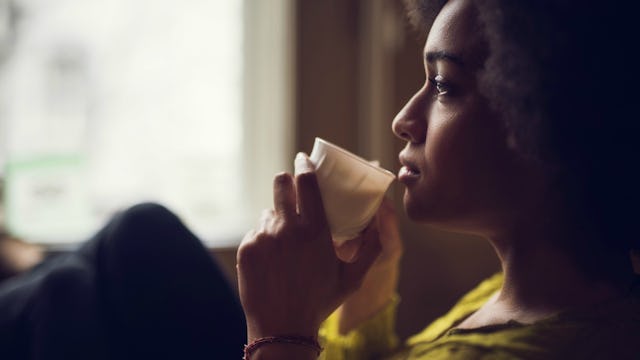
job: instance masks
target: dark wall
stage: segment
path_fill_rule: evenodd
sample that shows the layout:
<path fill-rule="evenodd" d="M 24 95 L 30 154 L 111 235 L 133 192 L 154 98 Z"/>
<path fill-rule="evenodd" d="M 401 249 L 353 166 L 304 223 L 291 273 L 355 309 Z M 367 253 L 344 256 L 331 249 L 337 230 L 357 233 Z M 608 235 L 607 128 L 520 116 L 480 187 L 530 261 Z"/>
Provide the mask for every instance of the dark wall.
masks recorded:
<path fill-rule="evenodd" d="M 358 92 L 356 73 L 357 59 L 358 2 L 353 0 L 324 0 L 322 1 L 298 1 L 296 12 L 296 87 L 296 113 L 297 137 L 294 143 L 298 150 L 310 152 L 316 136 L 328 139 L 341 146 L 347 146 L 356 138 L 357 127 L 356 123 Z"/>

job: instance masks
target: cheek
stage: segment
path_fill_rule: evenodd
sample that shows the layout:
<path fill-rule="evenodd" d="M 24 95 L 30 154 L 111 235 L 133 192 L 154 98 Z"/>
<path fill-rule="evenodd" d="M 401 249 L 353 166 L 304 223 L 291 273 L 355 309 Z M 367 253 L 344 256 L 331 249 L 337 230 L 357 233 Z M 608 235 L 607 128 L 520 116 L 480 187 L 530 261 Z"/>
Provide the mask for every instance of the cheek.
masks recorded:
<path fill-rule="evenodd" d="M 447 182 L 456 182 L 469 166 L 470 158 L 474 155 L 477 138 L 475 129 L 471 126 L 472 122 L 465 113 L 449 113 L 436 117 L 435 115 L 429 125 L 426 143 L 425 144 L 425 158 L 427 167 L 432 171 L 434 176 L 441 177 L 445 177 Z"/>
<path fill-rule="evenodd" d="M 415 214 L 422 212 L 436 212 L 443 217 L 461 215 L 483 204 L 475 204 L 482 198 L 486 198 L 481 193 L 491 179 L 496 175 L 494 163 L 496 154 L 494 141 L 497 137 L 488 125 L 487 113 L 472 107 L 457 112 L 443 113 L 432 116 L 430 121 L 424 150 L 426 171 L 421 193 L 423 202 L 419 203 L 418 197 L 406 199 L 407 213 L 412 217 L 412 209 Z"/>
<path fill-rule="evenodd" d="M 429 125 L 425 150 L 426 159 L 434 166 L 443 170 L 447 169 L 460 175 L 485 166 L 499 153 L 506 141 L 505 135 L 502 129 L 502 124 L 488 108 L 487 104 L 476 96 L 471 96 L 457 106 L 453 106 L 448 110 L 435 105 L 431 123 Z"/>
<path fill-rule="evenodd" d="M 459 201 L 454 200 L 465 188 L 463 179 L 467 179 L 470 175 L 463 173 L 467 168 L 461 165 L 462 158 L 466 155 L 460 151 L 466 149 L 461 145 L 468 140 L 463 139 L 463 133 L 459 123 L 460 119 L 454 116 L 444 116 L 440 114 L 431 116 L 427 131 L 421 168 L 424 169 L 419 183 L 404 193 L 404 205 L 408 217 L 415 221 L 425 221 L 429 223 L 438 219 L 452 216 L 455 209 L 460 209 Z"/>

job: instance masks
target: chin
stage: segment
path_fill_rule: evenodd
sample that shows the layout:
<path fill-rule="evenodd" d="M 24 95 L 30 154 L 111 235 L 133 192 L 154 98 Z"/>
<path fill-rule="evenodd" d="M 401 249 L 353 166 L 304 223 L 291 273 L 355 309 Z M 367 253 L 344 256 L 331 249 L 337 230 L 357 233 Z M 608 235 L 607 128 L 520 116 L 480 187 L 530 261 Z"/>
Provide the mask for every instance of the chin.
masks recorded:
<path fill-rule="evenodd" d="M 428 217 L 429 212 L 425 207 L 425 201 L 413 198 L 407 189 L 404 194 L 403 201 L 405 212 L 410 220 L 417 222 L 425 223 L 428 222 L 429 216 Z"/>
<path fill-rule="evenodd" d="M 456 232 L 466 233 L 463 219 L 459 218 L 460 212 L 453 209 L 438 205 L 436 199 L 433 199 L 417 198 L 408 191 L 405 191 L 403 202 L 405 212 L 410 220 L 441 230 Z"/>
<path fill-rule="evenodd" d="M 448 214 L 442 207 L 434 206 L 429 206 L 423 202 L 416 201 L 405 193 L 404 202 L 405 212 L 410 220 L 427 226 L 434 229 L 455 233 L 478 236 L 488 238 L 490 233 L 489 228 L 486 224 L 476 222 L 464 217 L 457 211 L 452 210 Z"/>

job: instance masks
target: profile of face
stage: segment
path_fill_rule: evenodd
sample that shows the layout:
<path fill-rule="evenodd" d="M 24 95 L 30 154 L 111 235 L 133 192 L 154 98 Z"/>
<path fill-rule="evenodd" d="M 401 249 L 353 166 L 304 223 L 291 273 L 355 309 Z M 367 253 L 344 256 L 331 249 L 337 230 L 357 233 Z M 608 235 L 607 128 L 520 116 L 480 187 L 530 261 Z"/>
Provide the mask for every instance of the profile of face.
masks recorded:
<path fill-rule="evenodd" d="M 407 142 L 399 157 L 402 165 L 398 178 L 406 187 L 404 198 L 405 208 L 410 218 L 445 229 L 485 235 L 506 220 L 518 205 L 524 184 L 521 180 L 522 167 L 516 153 L 507 144 L 507 133 L 499 113 L 491 109 L 488 101 L 479 90 L 477 77 L 484 65 L 488 52 L 472 1 L 464 0 L 453 0 L 447 2 L 436 18 L 429 33 L 424 49 L 424 66 L 426 81 L 394 119 L 392 127 L 396 135 Z"/>

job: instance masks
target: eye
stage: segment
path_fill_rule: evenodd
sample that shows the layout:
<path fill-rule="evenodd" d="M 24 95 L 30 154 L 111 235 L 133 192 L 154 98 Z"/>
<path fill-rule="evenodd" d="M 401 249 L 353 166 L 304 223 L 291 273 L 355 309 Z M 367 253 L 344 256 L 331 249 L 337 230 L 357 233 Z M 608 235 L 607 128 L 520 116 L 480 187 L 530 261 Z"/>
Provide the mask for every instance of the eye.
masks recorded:
<path fill-rule="evenodd" d="M 438 75 L 434 78 L 428 80 L 434 85 L 434 86 L 436 90 L 436 95 L 439 96 L 445 95 L 449 92 L 449 88 L 448 84 L 444 82 L 444 78 L 440 75 Z"/>

